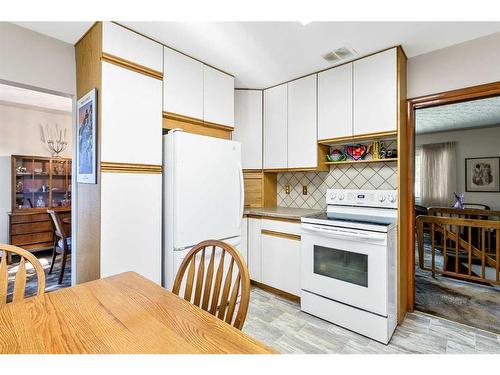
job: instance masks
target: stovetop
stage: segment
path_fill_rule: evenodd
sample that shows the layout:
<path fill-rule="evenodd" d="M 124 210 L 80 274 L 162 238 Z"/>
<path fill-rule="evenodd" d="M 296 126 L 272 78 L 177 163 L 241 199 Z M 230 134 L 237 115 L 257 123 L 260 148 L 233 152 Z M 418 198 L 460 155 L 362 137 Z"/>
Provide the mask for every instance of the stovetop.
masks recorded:
<path fill-rule="evenodd" d="M 345 212 L 345 210 L 340 210 L 337 212 L 326 211 L 316 214 L 308 215 L 301 218 L 301 222 L 304 223 L 347 228 L 364 230 L 382 232 L 387 232 L 396 226 L 397 218 L 394 211 L 385 213 L 387 215 L 380 215 L 380 210 L 378 215 L 371 215 L 367 212 L 359 213 Z"/>

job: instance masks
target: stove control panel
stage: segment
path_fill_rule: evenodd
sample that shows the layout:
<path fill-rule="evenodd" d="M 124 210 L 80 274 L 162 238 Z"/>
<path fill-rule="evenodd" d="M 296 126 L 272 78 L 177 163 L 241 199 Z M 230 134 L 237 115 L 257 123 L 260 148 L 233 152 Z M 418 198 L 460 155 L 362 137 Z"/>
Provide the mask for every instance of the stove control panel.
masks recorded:
<path fill-rule="evenodd" d="M 363 206 L 370 207 L 374 207 L 397 208 L 398 205 L 397 190 L 367 190 L 345 189 L 327 189 L 326 202 L 329 205 Z"/>

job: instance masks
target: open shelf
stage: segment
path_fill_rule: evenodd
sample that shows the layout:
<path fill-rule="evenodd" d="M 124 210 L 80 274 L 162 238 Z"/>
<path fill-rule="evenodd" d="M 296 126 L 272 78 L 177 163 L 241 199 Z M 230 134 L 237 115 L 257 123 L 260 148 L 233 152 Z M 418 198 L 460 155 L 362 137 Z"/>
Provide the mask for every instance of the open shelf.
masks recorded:
<path fill-rule="evenodd" d="M 387 158 L 383 159 L 377 159 L 357 160 L 349 160 L 334 162 L 325 162 L 326 165 L 334 165 L 349 164 L 376 163 L 382 163 L 393 162 L 397 162 L 398 158 Z"/>

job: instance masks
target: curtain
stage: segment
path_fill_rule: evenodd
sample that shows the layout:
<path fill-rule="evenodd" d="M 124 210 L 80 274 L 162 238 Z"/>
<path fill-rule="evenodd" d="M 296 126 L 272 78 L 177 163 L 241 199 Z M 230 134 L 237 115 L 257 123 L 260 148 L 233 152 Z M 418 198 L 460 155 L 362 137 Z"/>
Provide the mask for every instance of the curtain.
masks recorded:
<path fill-rule="evenodd" d="M 452 206 L 455 201 L 454 194 L 456 191 L 457 185 L 456 172 L 457 168 L 456 155 L 456 142 L 448 142 L 442 143 L 422 145 L 421 150 L 420 188 L 422 204 L 427 207 L 435 206 L 448 207 Z"/>

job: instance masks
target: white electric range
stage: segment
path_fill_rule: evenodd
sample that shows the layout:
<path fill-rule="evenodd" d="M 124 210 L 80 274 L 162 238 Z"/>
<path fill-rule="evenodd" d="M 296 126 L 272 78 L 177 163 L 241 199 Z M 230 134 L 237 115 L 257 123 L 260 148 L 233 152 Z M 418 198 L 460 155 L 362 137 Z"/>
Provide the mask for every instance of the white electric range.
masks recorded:
<path fill-rule="evenodd" d="M 301 290 L 301 310 L 386 344 L 389 342 L 397 324 L 397 270 L 396 266 L 397 252 L 397 190 L 361 190 L 329 189 L 326 196 L 327 208 L 326 212 L 301 218 Z"/>

